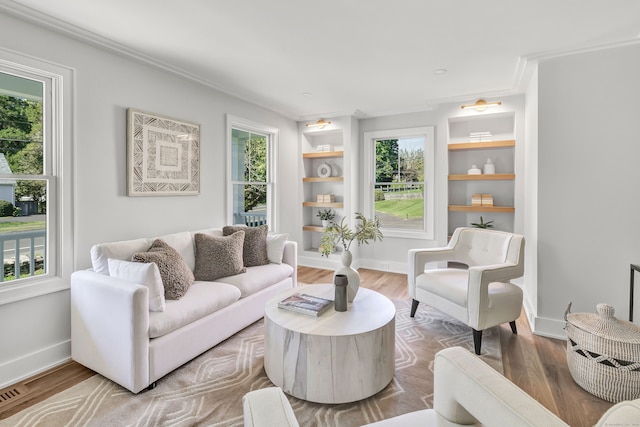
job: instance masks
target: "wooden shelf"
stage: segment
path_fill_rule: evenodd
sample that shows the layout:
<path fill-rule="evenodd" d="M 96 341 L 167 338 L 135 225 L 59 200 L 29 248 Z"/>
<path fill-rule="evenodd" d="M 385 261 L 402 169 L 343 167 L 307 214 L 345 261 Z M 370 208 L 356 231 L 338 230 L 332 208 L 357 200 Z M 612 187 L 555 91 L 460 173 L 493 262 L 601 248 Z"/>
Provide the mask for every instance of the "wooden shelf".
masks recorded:
<path fill-rule="evenodd" d="M 459 205 L 449 205 L 448 210 L 452 212 L 506 212 L 508 213 L 515 212 L 515 208 L 508 206 L 481 206 Z"/>
<path fill-rule="evenodd" d="M 344 181 L 344 177 L 305 177 L 304 179 L 303 177 L 303 182 L 309 182 L 313 183 L 324 182 L 340 182 Z"/>
<path fill-rule="evenodd" d="M 307 225 L 303 226 L 303 228 L 304 231 L 318 232 L 324 232 L 324 227 L 315 225 Z"/>
<path fill-rule="evenodd" d="M 462 174 L 450 174 L 448 177 L 449 181 L 465 181 L 488 180 L 515 180 L 515 174 L 480 174 L 476 175 Z"/>
<path fill-rule="evenodd" d="M 515 140 L 503 140 L 501 141 L 475 142 L 460 143 L 448 144 L 448 151 L 464 150 L 487 149 L 494 148 L 498 148 L 515 147 Z"/>
<path fill-rule="evenodd" d="M 302 154 L 303 158 L 330 158 L 343 157 L 344 155 L 344 151 L 323 151 L 321 152 L 310 152 L 304 153 Z"/>
<path fill-rule="evenodd" d="M 344 203 L 333 203 L 313 202 L 303 202 L 303 206 L 306 207 L 323 207 L 334 208 L 338 208 L 342 209 L 344 207 Z"/>

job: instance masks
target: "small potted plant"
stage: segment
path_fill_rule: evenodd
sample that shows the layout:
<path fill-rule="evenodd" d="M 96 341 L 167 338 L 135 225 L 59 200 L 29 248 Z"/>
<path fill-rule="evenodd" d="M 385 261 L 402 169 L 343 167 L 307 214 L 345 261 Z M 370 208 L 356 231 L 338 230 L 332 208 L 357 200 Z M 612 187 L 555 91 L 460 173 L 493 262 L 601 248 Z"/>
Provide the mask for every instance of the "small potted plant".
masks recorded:
<path fill-rule="evenodd" d="M 318 212 L 317 215 L 322 222 L 322 226 L 326 228 L 335 217 L 335 212 L 331 209 L 323 209 Z"/>
<path fill-rule="evenodd" d="M 480 222 L 478 223 L 471 223 L 471 226 L 477 228 L 487 229 L 494 228 L 493 221 L 490 221 L 484 222 L 482 216 L 480 216 Z"/>

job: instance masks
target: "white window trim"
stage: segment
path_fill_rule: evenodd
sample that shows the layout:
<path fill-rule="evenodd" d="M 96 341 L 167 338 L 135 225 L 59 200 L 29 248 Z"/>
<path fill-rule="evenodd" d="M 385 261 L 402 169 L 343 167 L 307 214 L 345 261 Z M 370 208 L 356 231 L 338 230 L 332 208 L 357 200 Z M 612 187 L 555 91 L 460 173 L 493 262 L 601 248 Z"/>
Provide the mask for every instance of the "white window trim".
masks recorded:
<path fill-rule="evenodd" d="M 415 231 L 383 228 L 384 236 L 401 238 L 434 240 L 435 218 L 435 199 L 434 195 L 435 181 L 435 159 L 434 126 L 364 132 L 364 173 L 366 189 L 363 199 L 366 215 L 371 218 L 374 214 L 374 206 L 373 187 L 375 180 L 375 141 L 379 139 L 390 139 L 422 136 L 425 140 L 424 154 L 425 158 L 424 167 L 425 205 L 425 220 L 424 229 Z"/>
<path fill-rule="evenodd" d="M 268 204 L 267 215 L 267 220 L 270 232 L 276 233 L 278 229 L 277 212 L 277 168 L 279 129 L 264 124 L 228 114 L 227 119 L 226 167 L 227 171 L 226 200 L 226 220 L 227 224 L 232 224 L 233 218 L 233 195 L 232 186 L 234 182 L 232 179 L 232 162 L 231 158 L 232 148 L 232 130 L 236 129 L 268 136 L 267 147 L 267 188 L 268 198 L 272 202 Z"/>
<path fill-rule="evenodd" d="M 74 250 L 73 194 L 72 135 L 73 124 L 72 96 L 73 70 L 0 48 L 0 69 L 4 72 L 34 76 L 49 83 L 45 85 L 45 99 L 51 103 L 51 117 L 45 116 L 45 131 L 48 135 L 44 148 L 51 150 L 50 156 L 45 153 L 44 175 L 50 179 L 47 191 L 48 202 L 47 209 L 47 258 L 49 274 L 25 278 L 15 282 L 3 282 L 0 286 L 0 305 L 14 302 L 70 288 L 70 277 L 73 270 Z"/>

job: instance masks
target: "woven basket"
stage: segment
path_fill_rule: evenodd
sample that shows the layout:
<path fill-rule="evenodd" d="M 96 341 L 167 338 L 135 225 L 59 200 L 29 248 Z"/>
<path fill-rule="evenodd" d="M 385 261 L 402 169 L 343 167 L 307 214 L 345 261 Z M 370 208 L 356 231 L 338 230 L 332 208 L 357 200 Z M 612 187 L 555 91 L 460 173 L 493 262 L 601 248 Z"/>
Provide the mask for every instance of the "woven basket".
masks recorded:
<path fill-rule="evenodd" d="M 573 378 L 577 384 L 590 393 L 605 400 L 616 403 L 620 401 L 640 398 L 640 327 L 632 323 L 614 318 L 614 308 L 607 304 L 597 304 L 598 314 L 586 313 L 570 313 L 570 303 L 565 314 L 567 335 L 567 363 Z"/>

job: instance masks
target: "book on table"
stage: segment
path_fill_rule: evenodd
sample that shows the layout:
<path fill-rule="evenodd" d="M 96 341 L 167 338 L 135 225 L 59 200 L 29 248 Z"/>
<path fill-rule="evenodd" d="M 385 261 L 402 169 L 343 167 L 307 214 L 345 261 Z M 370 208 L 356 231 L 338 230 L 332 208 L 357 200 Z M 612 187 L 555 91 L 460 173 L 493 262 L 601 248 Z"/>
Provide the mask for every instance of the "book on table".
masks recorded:
<path fill-rule="evenodd" d="M 316 317 L 318 316 L 329 308 L 334 301 L 327 299 L 302 293 L 296 293 L 288 297 L 278 303 L 279 308 Z"/>

